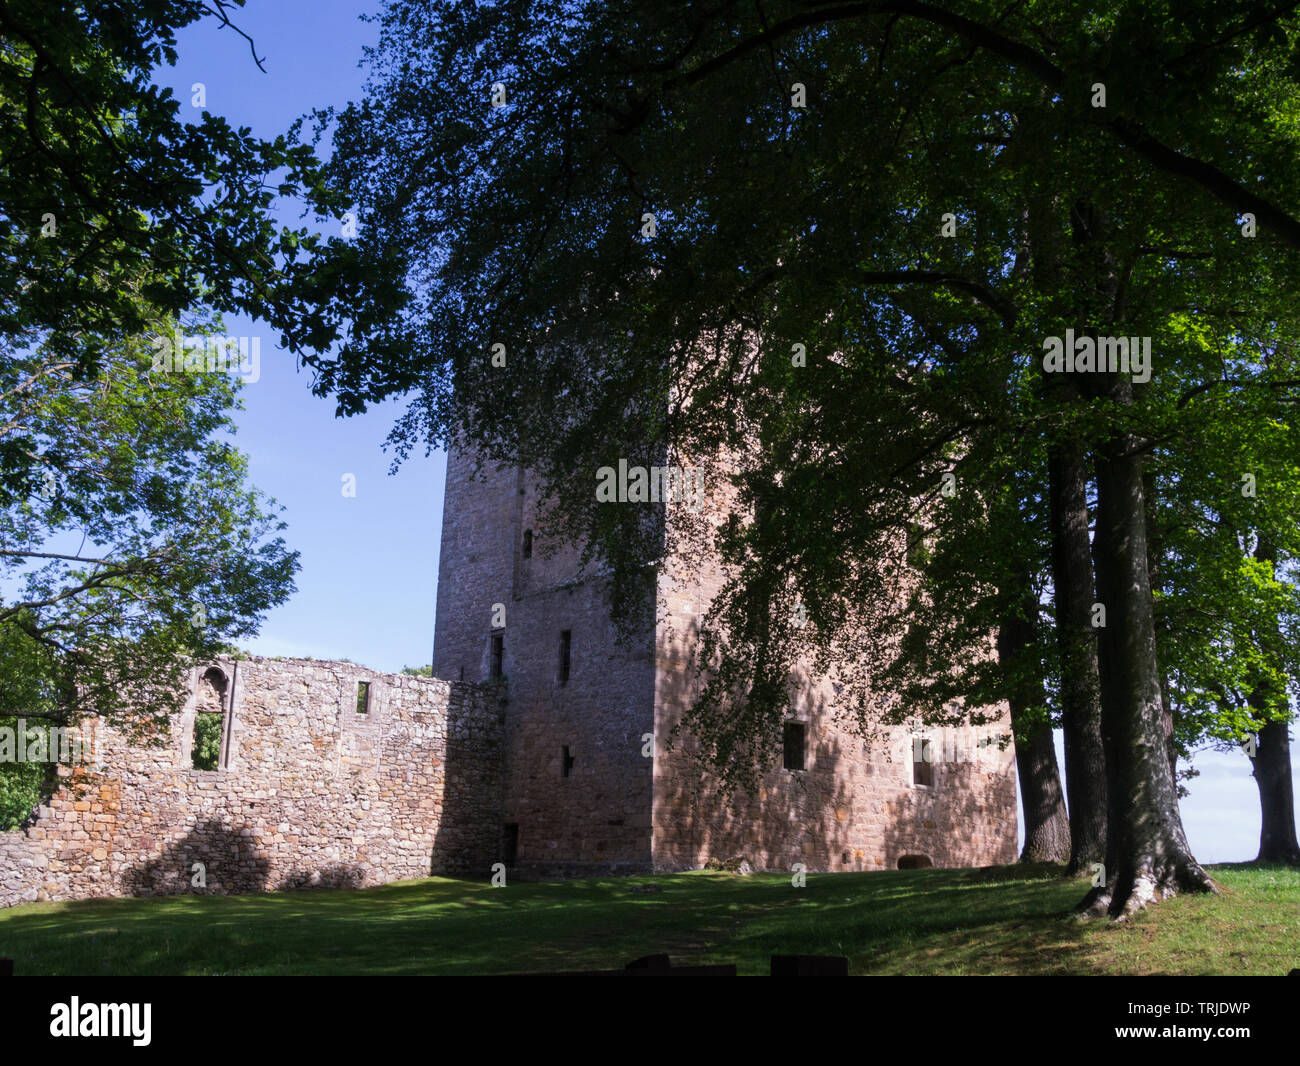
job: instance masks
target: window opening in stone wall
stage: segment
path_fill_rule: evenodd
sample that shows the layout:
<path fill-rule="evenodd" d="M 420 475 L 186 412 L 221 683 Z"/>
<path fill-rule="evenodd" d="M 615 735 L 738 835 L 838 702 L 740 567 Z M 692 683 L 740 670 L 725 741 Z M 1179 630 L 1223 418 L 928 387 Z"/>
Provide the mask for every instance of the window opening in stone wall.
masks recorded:
<path fill-rule="evenodd" d="M 574 757 L 571 755 L 569 746 L 562 747 L 562 776 L 566 778 L 570 777 L 572 768 L 574 764 Z"/>
<path fill-rule="evenodd" d="M 503 671 L 503 655 L 504 633 L 494 633 L 491 637 L 491 646 L 489 679 L 498 679 L 502 677 Z"/>
<path fill-rule="evenodd" d="M 532 557 L 533 545 L 533 533 L 531 529 L 525 531 L 523 535 L 522 556 L 525 559 L 529 559 Z"/>
<path fill-rule="evenodd" d="M 933 746 L 930 738 L 916 737 L 913 740 L 913 780 L 915 785 L 928 787 L 933 786 Z"/>
<path fill-rule="evenodd" d="M 193 769 L 208 771 L 219 770 L 221 763 L 222 745 L 225 721 L 227 682 L 224 674 L 219 668 L 213 667 L 207 670 L 199 680 L 196 695 L 196 709 L 191 756 Z"/>
<path fill-rule="evenodd" d="M 519 827 L 517 823 L 506 823 L 503 827 L 503 860 L 506 866 L 512 866 L 516 864 L 517 860 L 518 841 Z"/>
<path fill-rule="evenodd" d="M 368 715 L 370 699 L 370 682 L 358 682 L 356 702 L 356 713 L 360 715 Z"/>
<path fill-rule="evenodd" d="M 786 770 L 805 770 L 805 724 L 797 722 L 785 722 L 783 732 L 783 765 Z"/>
<path fill-rule="evenodd" d="M 559 684 L 566 684 L 570 678 L 571 656 L 571 630 L 563 630 L 560 635 L 559 670 Z"/>
<path fill-rule="evenodd" d="M 915 568 L 921 569 L 925 566 L 929 552 L 925 526 L 918 522 L 909 522 L 906 554 L 908 564 Z"/>

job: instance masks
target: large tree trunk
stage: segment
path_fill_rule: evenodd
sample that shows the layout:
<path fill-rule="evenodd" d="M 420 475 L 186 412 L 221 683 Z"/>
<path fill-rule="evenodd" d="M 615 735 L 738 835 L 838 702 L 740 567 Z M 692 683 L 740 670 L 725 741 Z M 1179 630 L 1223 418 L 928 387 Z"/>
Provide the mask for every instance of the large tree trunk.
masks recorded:
<path fill-rule="evenodd" d="M 1155 479 L 1150 470 L 1145 468 L 1143 478 L 1149 579 L 1152 591 L 1153 615 L 1155 590 L 1159 588 L 1162 560 L 1161 536 L 1157 519 Z M 1172 704 L 1164 661 L 1160 654 L 1161 640 L 1157 636 L 1157 670 L 1161 689 L 1162 723 L 1166 738 L 1166 748 L 1176 788 L 1178 749 Z"/>
<path fill-rule="evenodd" d="M 1259 790 L 1261 810 L 1261 830 L 1258 862 L 1300 864 L 1300 843 L 1297 839 L 1288 721 L 1276 720 L 1267 723 L 1260 729 L 1253 766 L 1253 773 Z"/>
<path fill-rule="evenodd" d="M 1181 822 L 1173 771 L 1169 760 L 1150 580 L 1141 441 L 1131 433 L 1111 428 L 1092 440 L 1097 488 L 1097 525 L 1092 545 L 1098 597 L 1106 612 L 1105 624 L 1097 630 L 1102 735 L 1106 766 L 1108 824 L 1105 882 L 1088 893 L 1080 907 L 1091 914 L 1108 914 L 1121 921 L 1150 903 L 1182 891 L 1218 891 L 1191 853 Z M 1105 212 L 1084 198 L 1071 207 L 1071 235 L 1076 251 L 1072 281 L 1076 287 L 1080 324 L 1127 322 L 1127 290 L 1112 251 Z M 1104 400 L 1120 414 L 1133 405 L 1133 382 L 1119 373 L 1087 373 L 1077 382 L 1088 394 Z"/>
<path fill-rule="evenodd" d="M 1107 914 L 1121 921 L 1148 904 L 1183 891 L 1217 891 L 1216 885 L 1191 854 L 1181 822 L 1166 740 L 1148 568 L 1142 464 L 1138 441 L 1129 434 L 1118 434 L 1097 447 L 1098 521 L 1094 544 L 1099 596 L 1108 613 L 1099 648 L 1103 739 L 1108 773 L 1109 804 L 1107 883 L 1091 891 L 1081 905 L 1091 914 Z M 1112 398 L 1123 404 L 1131 402 L 1131 383 L 1117 378 L 1109 383 Z"/>
<path fill-rule="evenodd" d="M 1078 874 L 1105 860 L 1107 820 L 1105 759 L 1101 733 L 1100 691 L 1096 639 L 1092 625 L 1093 583 L 1088 524 L 1087 469 L 1079 448 L 1055 445 L 1049 453 L 1049 489 L 1053 574 L 1057 617 L 1056 634 L 1061 670 L 1060 690 L 1066 782 L 1071 836 L 1070 873 Z"/>
<path fill-rule="evenodd" d="M 1259 730 L 1255 756 L 1251 759 L 1252 771 L 1259 791 L 1261 812 L 1260 848 L 1256 861 L 1300 864 L 1300 844 L 1297 840 L 1293 784 L 1290 752 L 1289 721 L 1268 719 L 1275 703 L 1285 703 L 1286 695 L 1269 691 L 1257 683 L 1247 700 L 1258 718 L 1263 724 Z M 1259 536 L 1254 553 L 1256 558 L 1276 564 L 1276 550 L 1266 537 Z"/>
<path fill-rule="evenodd" d="M 1070 873 L 1076 875 L 1105 860 L 1107 835 L 1107 777 L 1101 731 L 1100 691 L 1096 635 L 1092 626 L 1092 607 L 1095 600 L 1089 528 L 1087 449 L 1076 433 L 1069 432 L 1048 441 L 1048 494 L 1052 571 L 1056 611 L 1056 634 L 1060 674 L 1060 706 L 1071 842 Z M 1043 293 L 1071 291 L 1077 281 L 1065 263 L 1059 229 L 1059 196 L 1044 186 L 1031 202 L 1027 223 L 1035 286 Z M 1080 403 L 1080 389 L 1069 375 L 1044 373 L 1044 393 L 1067 414 Z M 1096 228 L 1081 226 L 1077 213 L 1072 212 L 1072 242 L 1076 248 L 1088 245 Z"/>
<path fill-rule="evenodd" d="M 998 635 L 999 661 L 1007 675 L 1016 679 L 1008 698 L 1015 741 L 1016 761 L 1025 823 L 1025 845 L 1020 857 L 1021 862 L 1061 863 L 1070 859 L 1070 827 L 1063 795 L 1050 722 L 1038 711 L 1046 704 L 1041 680 L 1023 671 L 1023 653 L 1035 644 L 1037 601 L 1031 592 L 1018 607 L 1002 619 Z M 1024 584 L 1027 589 L 1031 584 L 1027 577 Z"/>

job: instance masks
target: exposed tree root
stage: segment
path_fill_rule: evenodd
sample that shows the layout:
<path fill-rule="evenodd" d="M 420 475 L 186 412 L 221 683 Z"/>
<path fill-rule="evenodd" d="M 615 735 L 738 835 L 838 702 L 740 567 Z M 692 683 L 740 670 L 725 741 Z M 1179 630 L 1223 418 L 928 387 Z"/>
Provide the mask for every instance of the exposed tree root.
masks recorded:
<path fill-rule="evenodd" d="M 1219 893 L 1218 887 L 1201 866 L 1191 859 L 1182 862 L 1157 864 L 1148 862 L 1133 870 L 1123 871 L 1105 885 L 1092 888 L 1076 908 L 1076 914 L 1082 919 L 1109 918 L 1118 923 L 1125 921 L 1151 904 L 1181 893 Z"/>

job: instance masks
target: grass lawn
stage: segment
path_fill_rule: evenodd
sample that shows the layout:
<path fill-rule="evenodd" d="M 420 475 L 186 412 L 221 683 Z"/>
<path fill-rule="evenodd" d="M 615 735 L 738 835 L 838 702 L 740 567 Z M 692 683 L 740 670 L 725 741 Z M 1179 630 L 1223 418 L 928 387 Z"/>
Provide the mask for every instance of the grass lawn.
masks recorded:
<path fill-rule="evenodd" d="M 1283 974 L 1300 964 L 1300 869 L 1239 864 L 1211 868 L 1223 895 L 1174 898 L 1123 926 L 1079 922 L 1066 916 L 1086 890 L 1087 881 L 1061 881 L 1058 869 L 1017 867 L 808 875 L 806 888 L 793 888 L 788 875 L 694 872 L 663 876 L 490 887 L 484 883 L 435 878 L 362 890 L 279 893 L 256 896 L 189 896 L 35 904 L 0 911 L 0 955 L 14 957 L 17 975 L 424 974 L 458 975 L 620 967 L 637 956 L 667 951 L 678 964 L 736 962 L 740 974 L 766 974 L 772 953 L 848 955 L 853 974 L 1190 974 Z M 634 894 L 633 887 L 651 882 L 661 891 Z"/>

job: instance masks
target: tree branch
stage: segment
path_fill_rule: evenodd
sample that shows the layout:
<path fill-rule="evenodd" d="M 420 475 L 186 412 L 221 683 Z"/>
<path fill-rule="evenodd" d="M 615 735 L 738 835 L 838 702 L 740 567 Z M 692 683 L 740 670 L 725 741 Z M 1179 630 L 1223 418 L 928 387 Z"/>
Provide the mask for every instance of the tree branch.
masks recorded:
<path fill-rule="evenodd" d="M 1010 303 L 987 287 L 960 275 L 945 272 L 910 270 L 893 271 L 868 271 L 858 275 L 865 282 L 875 284 L 926 284 L 963 291 L 996 312 L 1006 327 L 1013 327 L 1017 317 L 1015 308 Z"/>

